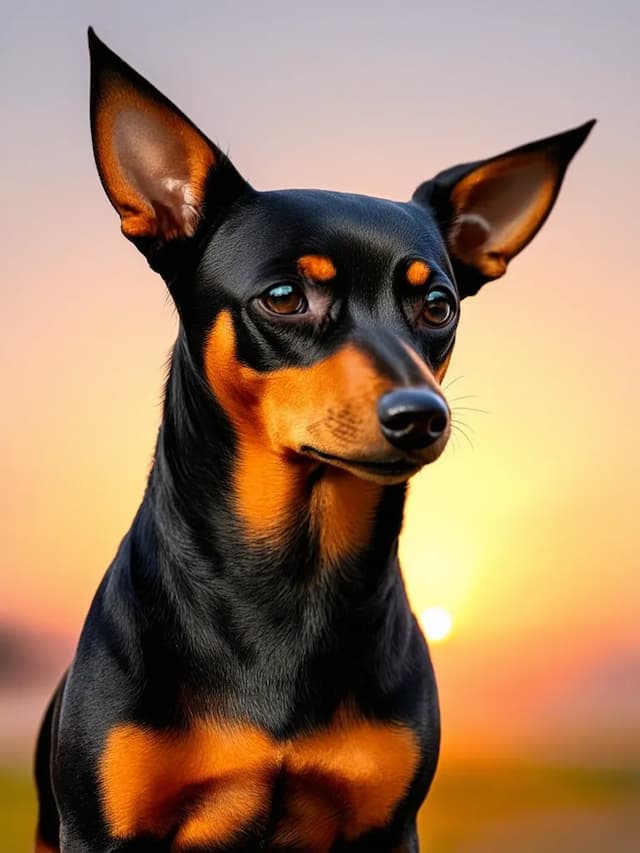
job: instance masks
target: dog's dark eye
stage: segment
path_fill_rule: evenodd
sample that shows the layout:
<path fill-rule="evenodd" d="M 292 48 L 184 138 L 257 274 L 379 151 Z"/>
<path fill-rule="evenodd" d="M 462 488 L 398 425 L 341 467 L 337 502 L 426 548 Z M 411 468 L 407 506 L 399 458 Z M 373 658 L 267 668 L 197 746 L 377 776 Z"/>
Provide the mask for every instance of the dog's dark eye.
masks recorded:
<path fill-rule="evenodd" d="M 307 308 L 307 301 L 302 291 L 297 285 L 288 283 L 277 285 L 271 288 L 260 297 L 260 301 L 264 308 L 273 314 L 286 315 L 304 313 Z"/>
<path fill-rule="evenodd" d="M 425 321 L 428 325 L 436 327 L 441 327 L 447 324 L 451 319 L 455 312 L 455 305 L 452 296 L 447 292 L 438 288 L 433 288 L 427 295 L 425 299 L 422 314 Z"/>

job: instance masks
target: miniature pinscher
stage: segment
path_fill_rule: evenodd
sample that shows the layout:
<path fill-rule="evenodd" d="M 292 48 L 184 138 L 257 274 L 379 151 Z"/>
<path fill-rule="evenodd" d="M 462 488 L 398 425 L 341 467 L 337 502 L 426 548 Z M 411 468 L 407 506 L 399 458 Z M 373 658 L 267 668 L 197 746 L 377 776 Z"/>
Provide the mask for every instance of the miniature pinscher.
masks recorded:
<path fill-rule="evenodd" d="M 35 766 L 40 805 L 36 850 L 69 853 L 208 853 L 215 851 L 417 852 L 416 815 L 434 776 L 439 750 L 439 704 L 428 650 L 406 595 L 396 555 L 407 480 L 443 452 L 450 434 L 450 411 L 440 386 L 452 354 L 462 300 L 504 273 L 510 260 L 530 242 L 553 207 L 567 167 L 594 122 L 500 155 L 448 169 L 419 186 L 408 203 L 318 190 L 256 192 L 228 159 L 179 109 L 103 44 L 90 29 L 92 138 L 97 167 L 106 194 L 121 218 L 121 230 L 169 287 L 179 318 L 154 460 L 142 503 L 93 600 L 73 661 L 51 701 L 40 733 Z"/>

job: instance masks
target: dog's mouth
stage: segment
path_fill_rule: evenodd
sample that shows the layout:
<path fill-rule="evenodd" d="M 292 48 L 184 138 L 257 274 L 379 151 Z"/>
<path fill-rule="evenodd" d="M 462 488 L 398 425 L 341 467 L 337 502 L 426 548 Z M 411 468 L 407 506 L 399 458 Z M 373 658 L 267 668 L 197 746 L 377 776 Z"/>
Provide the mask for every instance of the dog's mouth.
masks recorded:
<path fill-rule="evenodd" d="M 364 479 L 390 484 L 404 482 L 421 469 L 425 463 L 423 460 L 414 459 L 404 456 L 399 456 L 388 460 L 364 459 L 356 459 L 343 457 L 325 452 L 310 446 L 305 445 L 300 448 L 300 452 L 319 461 L 348 471 Z"/>

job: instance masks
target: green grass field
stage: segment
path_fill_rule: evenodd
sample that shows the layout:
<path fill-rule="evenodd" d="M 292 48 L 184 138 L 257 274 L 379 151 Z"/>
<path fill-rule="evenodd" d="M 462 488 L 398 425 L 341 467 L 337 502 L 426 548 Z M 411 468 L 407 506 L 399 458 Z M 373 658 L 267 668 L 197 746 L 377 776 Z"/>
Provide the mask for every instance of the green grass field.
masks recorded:
<path fill-rule="evenodd" d="M 420 817 L 422 850 L 428 853 L 636 853 L 640 848 L 640 772 L 536 768 L 499 765 L 494 767 L 487 766 L 442 768 Z M 35 815 L 35 801 L 29 773 L 4 769 L 0 774 L 0 853 L 31 853 Z"/>
<path fill-rule="evenodd" d="M 488 766 L 443 768 L 437 776 L 431 793 L 420 815 L 420 835 L 424 850 L 437 853 L 631 853 L 640 850 L 640 772 L 504 766 Z"/>
<path fill-rule="evenodd" d="M 0 771 L 0 853 L 19 853 L 32 850 L 35 822 L 35 798 L 30 775 L 26 772 L 9 771 L 5 769 Z"/>

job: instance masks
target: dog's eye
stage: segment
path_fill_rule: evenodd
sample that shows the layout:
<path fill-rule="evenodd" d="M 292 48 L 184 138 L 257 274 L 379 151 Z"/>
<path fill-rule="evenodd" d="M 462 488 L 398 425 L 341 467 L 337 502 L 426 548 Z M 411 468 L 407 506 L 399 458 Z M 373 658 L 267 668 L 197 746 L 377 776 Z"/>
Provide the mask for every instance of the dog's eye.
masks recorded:
<path fill-rule="evenodd" d="M 441 327 L 447 324 L 451 319 L 455 312 L 455 304 L 451 295 L 447 292 L 438 288 L 433 288 L 426 296 L 423 307 L 422 315 L 426 323 L 431 326 L 437 327 Z"/>
<path fill-rule="evenodd" d="M 264 308 L 271 313 L 281 315 L 287 315 L 304 313 L 307 309 L 307 301 L 300 287 L 294 284 L 285 283 L 273 286 L 260 297 L 260 301 Z"/>

